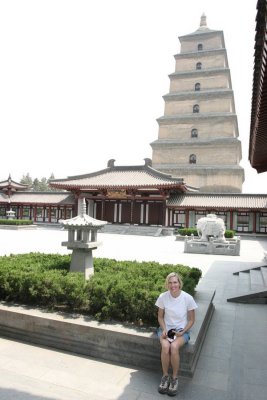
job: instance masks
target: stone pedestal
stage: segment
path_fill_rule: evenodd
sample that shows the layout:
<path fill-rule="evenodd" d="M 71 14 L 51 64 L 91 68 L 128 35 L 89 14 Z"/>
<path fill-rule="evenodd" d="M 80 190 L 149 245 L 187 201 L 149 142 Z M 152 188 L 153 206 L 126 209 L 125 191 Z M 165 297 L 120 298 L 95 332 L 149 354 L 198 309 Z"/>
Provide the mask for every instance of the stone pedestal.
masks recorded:
<path fill-rule="evenodd" d="M 186 236 L 184 244 L 184 253 L 206 254 L 221 255 L 240 256 L 240 236 L 233 239 L 221 241 L 219 240 L 213 240 L 212 237 L 209 241 L 205 241 L 198 239 L 190 238 Z"/>
<path fill-rule="evenodd" d="M 185 254 L 186 253 L 213 254 L 218 255 L 231 255 L 235 256 L 240 254 L 240 236 L 230 239 L 226 240 L 225 235 L 225 226 L 224 222 L 222 218 L 218 218 L 215 214 L 208 214 L 207 216 L 199 219 L 197 223 L 197 229 L 199 237 L 196 239 L 192 233 L 191 238 L 185 236 L 184 249 Z"/>
<path fill-rule="evenodd" d="M 80 249 L 75 249 L 73 251 L 71 259 L 70 272 L 83 272 L 85 276 L 85 279 L 89 279 L 89 277 L 93 274 L 94 270 L 93 265 L 93 258 L 92 251 L 87 251 Z"/>
<path fill-rule="evenodd" d="M 68 249 L 73 250 L 71 258 L 70 272 L 79 272 L 84 273 L 85 279 L 89 279 L 90 276 L 94 273 L 93 260 L 93 255 L 92 250 L 96 249 L 100 245 L 103 243 L 99 242 L 84 243 L 78 242 L 62 242 L 62 246 L 67 246 Z"/>

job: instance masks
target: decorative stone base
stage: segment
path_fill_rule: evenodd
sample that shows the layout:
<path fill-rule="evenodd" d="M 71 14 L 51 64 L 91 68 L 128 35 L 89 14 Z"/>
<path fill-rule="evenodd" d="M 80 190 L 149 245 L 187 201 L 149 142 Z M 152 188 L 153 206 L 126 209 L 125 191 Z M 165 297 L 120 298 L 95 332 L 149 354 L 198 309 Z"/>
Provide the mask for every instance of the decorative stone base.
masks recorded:
<path fill-rule="evenodd" d="M 185 236 L 184 247 L 184 253 L 206 254 L 221 255 L 240 256 L 240 238 L 230 240 L 222 241 L 213 240 L 207 241 L 200 241 L 202 240 L 186 237 Z"/>

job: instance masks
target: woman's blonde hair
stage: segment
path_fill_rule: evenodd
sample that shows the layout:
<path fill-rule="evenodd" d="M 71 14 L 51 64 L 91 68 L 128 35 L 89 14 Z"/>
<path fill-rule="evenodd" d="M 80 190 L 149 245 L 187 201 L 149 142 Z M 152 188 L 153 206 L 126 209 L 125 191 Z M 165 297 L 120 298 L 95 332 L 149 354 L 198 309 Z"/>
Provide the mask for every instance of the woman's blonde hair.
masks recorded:
<path fill-rule="evenodd" d="M 175 272 L 171 272 L 171 274 L 170 272 L 166 278 L 165 283 L 166 288 L 168 288 L 168 285 L 170 278 L 176 277 L 179 283 L 180 287 L 181 290 L 183 286 L 183 282 L 182 279 L 179 274 Z"/>

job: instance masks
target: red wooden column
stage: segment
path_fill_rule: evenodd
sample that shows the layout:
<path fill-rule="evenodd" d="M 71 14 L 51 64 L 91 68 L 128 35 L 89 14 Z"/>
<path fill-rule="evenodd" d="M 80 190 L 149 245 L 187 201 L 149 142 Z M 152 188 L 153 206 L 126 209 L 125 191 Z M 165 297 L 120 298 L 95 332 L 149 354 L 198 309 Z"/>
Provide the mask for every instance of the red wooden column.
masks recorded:
<path fill-rule="evenodd" d="M 189 228 L 189 211 L 187 208 L 185 211 L 185 227 L 188 228 Z"/>

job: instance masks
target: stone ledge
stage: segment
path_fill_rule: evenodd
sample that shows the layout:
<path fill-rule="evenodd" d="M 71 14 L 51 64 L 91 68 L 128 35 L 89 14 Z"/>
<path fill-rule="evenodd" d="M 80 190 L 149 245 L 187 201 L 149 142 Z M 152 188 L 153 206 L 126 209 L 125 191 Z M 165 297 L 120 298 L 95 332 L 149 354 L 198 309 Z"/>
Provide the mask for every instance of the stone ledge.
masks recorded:
<path fill-rule="evenodd" d="M 33 224 L 29 225 L 4 225 L 0 224 L 0 229 L 16 230 L 29 229 L 36 229 L 37 227 L 38 226 Z"/>
<path fill-rule="evenodd" d="M 107 361 L 139 368 L 161 371 L 160 360 L 160 345 L 155 330 L 130 327 L 118 324 L 107 324 L 98 322 L 88 317 L 63 313 L 52 313 L 37 309 L 5 303 L 0 303 L 0 334 L 13 339 L 88 356 Z M 190 343 L 182 348 L 180 374 L 186 376 L 193 376 L 197 361 L 214 310 L 213 299 L 215 292 L 211 291 L 197 292 L 195 298 L 198 304 L 197 319 L 192 331 Z"/>

